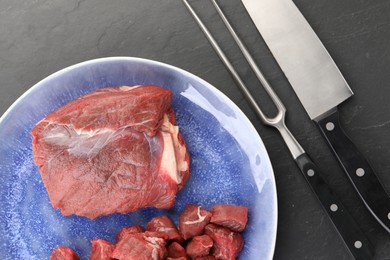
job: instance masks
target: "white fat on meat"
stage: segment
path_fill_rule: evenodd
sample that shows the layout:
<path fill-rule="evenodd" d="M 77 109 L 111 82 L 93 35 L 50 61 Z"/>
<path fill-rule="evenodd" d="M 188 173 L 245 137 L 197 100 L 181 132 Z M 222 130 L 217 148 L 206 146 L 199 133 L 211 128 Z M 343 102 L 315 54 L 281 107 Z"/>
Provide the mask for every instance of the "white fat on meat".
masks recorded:
<path fill-rule="evenodd" d="M 163 171 L 168 173 L 172 180 L 179 184 L 183 181 L 179 172 L 185 171 L 189 168 L 187 161 L 185 160 L 186 148 L 181 145 L 178 139 L 179 130 L 178 126 L 173 125 L 169 120 L 168 116 L 165 113 L 163 123 L 161 127 L 160 127 L 163 140 L 164 146 L 161 162 L 161 168 Z"/>
<path fill-rule="evenodd" d="M 191 221 L 185 221 L 184 224 L 190 225 L 200 223 L 204 221 L 206 217 L 206 215 L 202 216 L 201 213 L 201 208 L 199 205 L 198 208 L 197 213 L 198 219 Z"/>
<path fill-rule="evenodd" d="M 147 244 L 152 247 L 152 260 L 158 260 L 159 258 L 159 253 L 158 255 L 159 250 L 161 247 L 161 238 L 153 237 L 144 237 L 144 240 L 150 243 Z"/>
<path fill-rule="evenodd" d="M 101 150 L 109 141 L 114 135 L 120 134 L 121 130 L 116 131 L 112 129 L 107 128 L 103 128 L 95 130 L 91 130 L 87 131 L 73 128 L 73 125 L 57 125 L 43 138 L 46 143 L 59 146 L 68 146 L 67 151 L 71 154 L 75 156 L 87 156 L 92 157 L 98 154 Z"/>
<path fill-rule="evenodd" d="M 133 86 L 122 86 L 118 88 L 122 91 L 131 91 L 142 86 L 143 85 L 137 85 Z"/>

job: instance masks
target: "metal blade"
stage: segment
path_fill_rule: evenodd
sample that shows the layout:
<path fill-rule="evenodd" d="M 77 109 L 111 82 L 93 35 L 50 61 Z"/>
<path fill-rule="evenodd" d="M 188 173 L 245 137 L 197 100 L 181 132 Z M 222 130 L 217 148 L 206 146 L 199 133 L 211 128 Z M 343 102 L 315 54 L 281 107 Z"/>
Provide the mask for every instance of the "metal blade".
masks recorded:
<path fill-rule="evenodd" d="M 311 27 L 295 5 L 291 0 L 242 0 L 245 7 L 276 60 L 289 81 L 309 115 L 311 119 L 317 120 L 335 108 L 342 102 L 354 94 L 353 93 L 334 62 L 325 48 Z"/>

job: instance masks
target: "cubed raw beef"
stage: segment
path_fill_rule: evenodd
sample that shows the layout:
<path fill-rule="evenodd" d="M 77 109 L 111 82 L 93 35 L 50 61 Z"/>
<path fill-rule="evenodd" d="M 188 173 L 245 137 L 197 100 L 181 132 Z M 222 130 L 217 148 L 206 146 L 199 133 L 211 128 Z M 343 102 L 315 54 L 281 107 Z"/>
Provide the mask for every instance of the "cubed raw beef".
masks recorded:
<path fill-rule="evenodd" d="M 215 206 L 211 209 L 212 216 L 210 222 L 216 224 L 226 227 L 233 231 L 240 232 L 244 230 L 248 220 L 248 209 L 247 207 L 231 205 L 224 204 L 220 204 Z"/>
<path fill-rule="evenodd" d="M 188 244 L 186 248 L 186 252 L 188 256 L 192 259 L 196 259 L 199 257 L 205 256 L 209 255 L 210 250 L 213 245 L 213 240 L 207 235 L 200 235 L 202 236 L 197 236 L 193 237 L 191 241 Z"/>
<path fill-rule="evenodd" d="M 175 123 L 175 116 L 171 106 L 172 92 L 157 86 L 129 86 L 101 89 L 85 95 L 63 106 L 40 121 L 32 130 L 32 138 L 34 161 L 39 168 L 42 179 L 54 208 L 59 208 L 64 216 L 75 214 L 92 219 L 117 212 L 126 213 L 145 207 L 170 208 L 174 204 L 177 192 L 183 187 L 189 177 L 189 157 L 185 143 Z"/>
<path fill-rule="evenodd" d="M 143 233 L 134 233 L 136 234 L 131 234 L 125 237 L 117 243 L 115 248 L 111 256 L 112 258 L 122 260 L 147 260 L 151 259 L 156 260 L 163 260 L 167 256 L 166 243 L 164 239 L 157 237 L 148 236 Z"/>
<path fill-rule="evenodd" d="M 162 216 L 156 217 L 151 220 L 147 223 L 146 230 L 150 231 L 161 232 L 166 233 L 168 237 L 168 240 L 174 240 L 179 242 L 183 241 L 183 239 L 179 233 L 179 232 L 176 227 L 176 226 L 173 222 L 168 216 L 164 215 Z"/>
<path fill-rule="evenodd" d="M 174 258 L 185 257 L 187 256 L 186 251 L 183 247 L 183 246 L 178 243 L 175 240 L 174 242 L 170 244 L 167 248 L 168 252 L 168 257 Z"/>
<path fill-rule="evenodd" d="M 242 236 L 238 233 L 230 230 L 224 227 L 218 226 L 214 224 L 208 224 L 205 228 L 205 233 L 212 238 L 214 244 L 212 250 L 212 255 L 214 255 L 216 259 L 221 260 L 234 260 L 239 254 L 243 247 L 244 243 Z"/>
<path fill-rule="evenodd" d="M 166 260 L 188 260 L 188 257 L 179 257 L 177 258 L 167 257 Z"/>
<path fill-rule="evenodd" d="M 92 250 L 90 256 L 90 260 L 112 260 L 111 255 L 114 249 L 115 249 L 115 245 L 107 241 L 100 239 L 96 239 L 98 240 L 92 240 L 91 242 L 92 246 Z"/>
<path fill-rule="evenodd" d="M 144 232 L 144 230 L 141 226 L 137 225 L 136 225 L 129 227 L 125 227 L 118 232 L 116 236 L 116 242 L 118 242 L 126 236 L 130 234 L 140 233 Z"/>
<path fill-rule="evenodd" d="M 50 255 L 50 260 L 78 260 L 80 259 L 78 255 L 71 249 L 67 247 L 63 246 L 59 246 L 53 250 L 51 256 Z"/>
<path fill-rule="evenodd" d="M 180 217 L 179 224 L 179 230 L 183 238 L 186 240 L 195 236 L 203 234 L 205 226 L 209 223 L 212 214 L 201 207 L 190 204 L 188 204 L 186 208 Z"/>

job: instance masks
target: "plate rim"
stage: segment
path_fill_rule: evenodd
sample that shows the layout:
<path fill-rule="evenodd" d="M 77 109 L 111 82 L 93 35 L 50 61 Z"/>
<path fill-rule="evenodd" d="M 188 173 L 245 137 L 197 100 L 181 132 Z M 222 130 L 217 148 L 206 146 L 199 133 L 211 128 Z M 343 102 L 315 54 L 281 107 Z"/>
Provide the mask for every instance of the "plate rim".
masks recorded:
<path fill-rule="evenodd" d="M 160 66 L 180 73 L 201 83 L 216 92 L 227 102 L 236 109 L 236 111 L 240 113 L 242 117 L 246 122 L 250 129 L 256 134 L 261 145 L 261 149 L 266 152 L 266 161 L 265 159 L 266 166 L 270 171 L 270 176 L 272 180 L 272 188 L 274 200 L 273 211 L 275 218 L 272 228 L 273 233 L 273 237 L 271 244 L 269 259 L 273 258 L 275 251 L 277 234 L 278 220 L 278 202 L 276 182 L 273 167 L 269 155 L 262 139 L 250 120 L 240 108 L 226 95 L 220 90 L 205 80 L 188 71 L 172 65 L 162 62 L 145 58 L 125 56 L 114 56 L 110 57 L 97 58 L 83 61 L 63 68 L 45 77 L 29 88 L 12 103 L 0 117 L 0 129 L 8 116 L 10 116 L 14 108 L 27 96 L 38 89 L 47 81 L 58 76 L 59 75 L 78 68 L 92 64 L 119 61 L 140 62 L 148 64 Z"/>

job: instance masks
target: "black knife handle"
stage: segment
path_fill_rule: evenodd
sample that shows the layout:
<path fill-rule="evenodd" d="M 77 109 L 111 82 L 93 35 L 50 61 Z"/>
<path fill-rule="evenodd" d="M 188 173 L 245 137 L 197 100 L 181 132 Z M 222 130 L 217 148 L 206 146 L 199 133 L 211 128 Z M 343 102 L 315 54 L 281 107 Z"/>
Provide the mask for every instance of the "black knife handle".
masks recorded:
<path fill-rule="evenodd" d="M 343 205 L 332 192 L 328 185 L 321 176 L 321 174 L 318 168 L 306 153 L 304 153 L 295 159 L 296 162 L 301 171 L 322 205 L 324 209 L 334 225 L 350 252 L 356 260 L 367 260 L 372 259 L 374 252 L 371 244 L 359 227 L 353 218 Z"/>
<path fill-rule="evenodd" d="M 325 137 L 334 154 L 341 164 L 345 172 L 349 178 L 355 189 L 366 206 L 379 223 L 390 233 L 390 197 L 380 182 L 373 169 L 368 162 L 358 150 L 342 129 L 339 120 L 339 115 L 337 111 L 335 111 L 328 116 L 317 122 L 317 124 Z"/>

